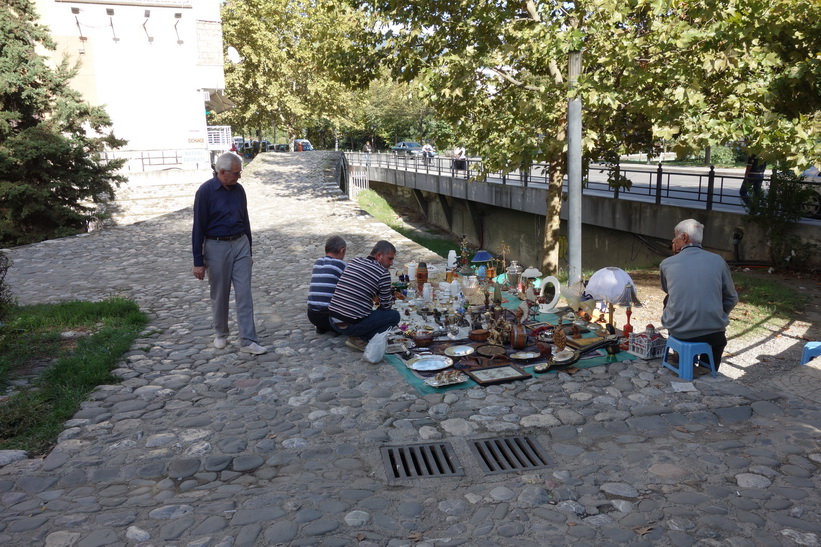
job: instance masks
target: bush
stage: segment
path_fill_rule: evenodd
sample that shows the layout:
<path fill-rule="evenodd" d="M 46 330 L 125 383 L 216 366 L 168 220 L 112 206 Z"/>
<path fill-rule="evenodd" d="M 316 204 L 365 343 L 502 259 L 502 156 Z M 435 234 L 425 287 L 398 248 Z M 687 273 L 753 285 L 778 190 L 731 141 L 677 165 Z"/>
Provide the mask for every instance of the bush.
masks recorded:
<path fill-rule="evenodd" d="M 817 249 L 812 249 L 806 242 L 802 242 L 793 232 L 796 223 L 803 215 L 803 208 L 813 192 L 804 182 L 789 169 L 782 166 L 774 166 L 768 190 L 752 194 L 750 204 L 747 208 L 747 219 L 763 228 L 766 237 L 771 260 L 775 266 L 800 266 L 802 262 L 806 262 Z"/>
<path fill-rule="evenodd" d="M 736 161 L 735 158 L 735 151 L 731 148 L 727 146 L 716 146 L 711 148 L 711 164 L 716 165 L 734 165 Z"/>
<path fill-rule="evenodd" d="M 12 262 L 5 253 L 0 252 L 0 320 L 4 319 L 8 315 L 9 311 L 16 303 L 13 297 L 10 289 L 6 283 L 5 278 L 8 270 L 11 266 Z"/>

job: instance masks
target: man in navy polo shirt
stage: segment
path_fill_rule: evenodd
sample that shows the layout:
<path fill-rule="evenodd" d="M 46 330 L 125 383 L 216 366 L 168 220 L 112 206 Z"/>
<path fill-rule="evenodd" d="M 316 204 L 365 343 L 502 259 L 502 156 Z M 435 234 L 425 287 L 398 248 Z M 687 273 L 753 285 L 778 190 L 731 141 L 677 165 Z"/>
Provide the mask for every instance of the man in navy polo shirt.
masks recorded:
<path fill-rule="evenodd" d="M 218 158 L 215 165 L 215 177 L 201 185 L 195 196 L 192 241 L 194 263 L 193 274 L 197 279 L 203 280 L 207 270 L 209 283 L 215 334 L 214 345 L 218 350 L 227 346 L 229 298 L 232 285 L 235 293 L 235 302 L 241 342 L 240 351 L 257 355 L 267 353 L 266 349 L 259 345 L 255 326 L 251 287 L 252 258 L 251 253 L 251 234 L 245 190 L 238 182 L 242 171 L 242 158 L 229 151 Z"/>

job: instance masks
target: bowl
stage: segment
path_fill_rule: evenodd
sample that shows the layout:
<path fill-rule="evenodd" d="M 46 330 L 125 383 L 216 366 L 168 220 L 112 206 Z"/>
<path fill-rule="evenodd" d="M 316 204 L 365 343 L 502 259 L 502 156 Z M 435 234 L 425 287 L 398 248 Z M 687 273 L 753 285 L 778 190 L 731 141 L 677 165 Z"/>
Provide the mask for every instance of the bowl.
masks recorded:
<path fill-rule="evenodd" d="M 469 332 L 469 339 L 474 341 L 481 342 L 487 341 L 490 335 L 489 330 L 485 329 L 476 329 Z"/>

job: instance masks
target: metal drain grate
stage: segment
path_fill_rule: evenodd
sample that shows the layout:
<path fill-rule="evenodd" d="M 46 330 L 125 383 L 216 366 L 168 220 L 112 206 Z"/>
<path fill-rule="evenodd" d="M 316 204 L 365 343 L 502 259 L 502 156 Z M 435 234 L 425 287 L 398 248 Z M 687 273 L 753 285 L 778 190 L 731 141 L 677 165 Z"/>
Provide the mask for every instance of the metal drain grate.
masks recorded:
<path fill-rule="evenodd" d="M 414 445 L 398 447 L 382 447 L 381 451 L 387 475 L 390 479 L 409 479 L 435 477 L 461 476 L 465 474 L 449 443 L 429 443 L 431 444 Z"/>
<path fill-rule="evenodd" d="M 519 436 L 475 441 L 469 445 L 471 450 L 485 474 L 496 474 L 515 471 L 538 469 L 548 467 L 554 464 L 544 454 L 544 450 L 536 440 L 528 436 Z"/>

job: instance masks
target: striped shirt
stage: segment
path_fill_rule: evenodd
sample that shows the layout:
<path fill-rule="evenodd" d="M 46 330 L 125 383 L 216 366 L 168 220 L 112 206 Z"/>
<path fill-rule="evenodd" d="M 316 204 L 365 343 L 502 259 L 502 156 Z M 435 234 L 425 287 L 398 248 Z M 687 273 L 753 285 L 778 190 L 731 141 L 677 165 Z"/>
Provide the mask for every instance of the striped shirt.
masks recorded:
<path fill-rule="evenodd" d="M 333 257 L 325 256 L 317 260 L 313 266 L 310 286 L 307 301 L 309 309 L 316 311 L 322 311 L 327 309 L 335 290 L 338 281 L 346 266 L 344 261 Z"/>
<path fill-rule="evenodd" d="M 381 309 L 390 309 L 393 304 L 390 275 L 389 271 L 370 256 L 366 258 L 357 257 L 349 263 L 340 278 L 330 303 L 329 310 L 331 316 L 349 322 L 356 322 L 369 316 L 373 310 L 374 298 L 378 297 Z"/>

